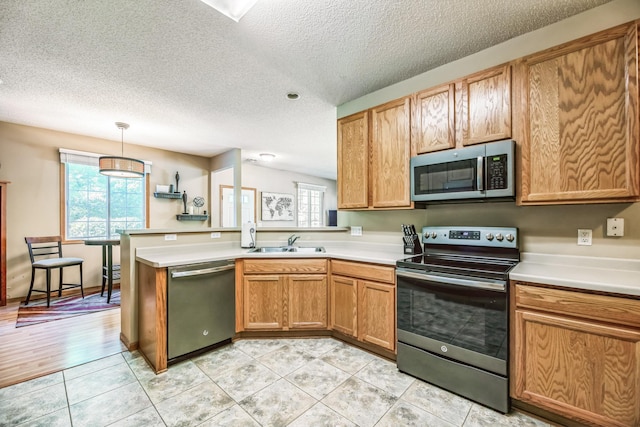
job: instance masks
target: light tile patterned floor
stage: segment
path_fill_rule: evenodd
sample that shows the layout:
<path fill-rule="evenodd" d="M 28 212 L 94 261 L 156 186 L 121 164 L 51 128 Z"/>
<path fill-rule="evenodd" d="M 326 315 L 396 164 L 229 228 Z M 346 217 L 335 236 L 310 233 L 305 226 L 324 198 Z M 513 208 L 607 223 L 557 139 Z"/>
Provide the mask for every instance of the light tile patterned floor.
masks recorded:
<path fill-rule="evenodd" d="M 0 426 L 94 427 L 107 426 L 130 427 L 151 426 L 291 426 L 299 427 L 318 426 L 431 426 L 461 427 L 496 426 L 549 426 L 547 424 L 517 412 L 505 416 L 397 371 L 395 364 L 331 338 L 240 340 L 235 343 L 171 366 L 166 373 L 155 375 L 137 352 L 126 352 L 0 390 Z"/>

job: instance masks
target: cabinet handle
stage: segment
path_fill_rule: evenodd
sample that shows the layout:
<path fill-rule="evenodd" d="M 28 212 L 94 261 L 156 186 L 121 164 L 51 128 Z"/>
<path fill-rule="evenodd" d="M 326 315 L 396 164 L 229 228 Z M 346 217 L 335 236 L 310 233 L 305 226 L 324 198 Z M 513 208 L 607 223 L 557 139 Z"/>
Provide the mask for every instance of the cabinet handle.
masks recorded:
<path fill-rule="evenodd" d="M 446 284 L 471 288 L 475 288 L 501 292 L 506 292 L 506 284 L 498 283 L 485 282 L 473 280 L 461 279 L 450 277 L 445 277 L 422 273 L 416 273 L 403 269 L 396 269 L 396 276 L 414 279 L 425 282 L 426 281 L 436 284 Z"/>
<path fill-rule="evenodd" d="M 235 268 L 234 264 L 224 265 L 224 266 L 193 270 L 181 271 L 175 271 L 171 272 L 171 278 L 178 278 L 198 276 L 220 272 L 230 270 Z"/>

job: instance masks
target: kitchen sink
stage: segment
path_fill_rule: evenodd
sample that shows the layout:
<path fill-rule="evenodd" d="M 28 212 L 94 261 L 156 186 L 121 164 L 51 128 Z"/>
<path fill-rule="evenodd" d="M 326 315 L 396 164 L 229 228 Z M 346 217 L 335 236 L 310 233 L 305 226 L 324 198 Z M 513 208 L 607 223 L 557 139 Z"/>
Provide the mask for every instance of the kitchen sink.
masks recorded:
<path fill-rule="evenodd" d="M 293 252 L 310 253 L 321 253 L 325 252 L 325 248 L 323 247 L 293 247 L 292 250 Z"/>
<path fill-rule="evenodd" d="M 280 246 L 276 247 L 257 247 L 249 250 L 250 253 L 281 253 L 288 252 L 311 253 L 321 253 L 325 252 L 324 247 L 306 247 L 284 246 Z"/>
<path fill-rule="evenodd" d="M 267 253 L 288 252 L 290 251 L 288 247 L 257 247 L 249 250 L 249 252 L 254 253 L 254 252 Z"/>

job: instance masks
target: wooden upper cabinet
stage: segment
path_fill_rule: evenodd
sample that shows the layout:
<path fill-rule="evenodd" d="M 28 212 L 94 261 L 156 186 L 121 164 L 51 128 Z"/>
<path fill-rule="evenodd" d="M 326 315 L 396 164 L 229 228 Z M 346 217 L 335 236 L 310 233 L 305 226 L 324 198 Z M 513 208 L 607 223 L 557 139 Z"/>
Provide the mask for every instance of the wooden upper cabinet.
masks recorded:
<path fill-rule="evenodd" d="M 368 208 L 369 180 L 369 131 L 368 112 L 364 111 L 338 120 L 337 126 L 338 134 L 338 174 L 337 178 L 338 208 L 342 209 L 363 208 Z"/>
<path fill-rule="evenodd" d="M 510 138 L 512 134 L 511 121 L 511 65 L 503 65 L 468 76 L 456 83 L 457 92 L 456 94 L 457 110 L 456 118 L 459 122 L 460 139 L 463 146 Z"/>
<path fill-rule="evenodd" d="M 455 147 L 455 84 L 448 84 L 417 93 L 412 108 L 412 141 L 416 154 L 420 154 L 447 149 Z"/>
<path fill-rule="evenodd" d="M 632 23 L 601 32 L 524 58 L 517 64 L 514 73 L 514 98 L 519 100 L 514 107 L 514 115 L 519 118 L 514 124 L 515 139 L 519 142 L 521 153 L 521 193 L 517 201 L 522 204 L 550 204 L 600 202 L 635 201 L 640 197 L 638 82 L 638 23 Z"/>
<path fill-rule="evenodd" d="M 372 132 L 371 143 L 372 171 L 370 171 L 372 184 L 372 207 L 377 208 L 410 207 L 410 180 L 411 134 L 410 124 L 411 120 L 410 98 L 406 97 L 371 109 Z"/>

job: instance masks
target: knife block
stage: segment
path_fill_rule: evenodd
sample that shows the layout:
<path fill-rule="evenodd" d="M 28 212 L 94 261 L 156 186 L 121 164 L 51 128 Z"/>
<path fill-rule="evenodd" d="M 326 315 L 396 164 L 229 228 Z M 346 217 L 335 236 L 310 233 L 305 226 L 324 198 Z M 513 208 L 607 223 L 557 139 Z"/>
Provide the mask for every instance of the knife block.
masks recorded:
<path fill-rule="evenodd" d="M 414 234 L 409 236 L 404 236 L 404 254 L 410 254 L 415 255 L 422 254 L 423 252 L 422 246 L 418 235 Z"/>

